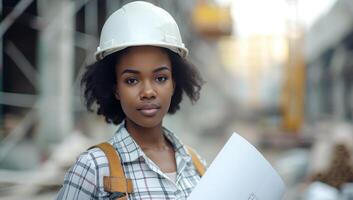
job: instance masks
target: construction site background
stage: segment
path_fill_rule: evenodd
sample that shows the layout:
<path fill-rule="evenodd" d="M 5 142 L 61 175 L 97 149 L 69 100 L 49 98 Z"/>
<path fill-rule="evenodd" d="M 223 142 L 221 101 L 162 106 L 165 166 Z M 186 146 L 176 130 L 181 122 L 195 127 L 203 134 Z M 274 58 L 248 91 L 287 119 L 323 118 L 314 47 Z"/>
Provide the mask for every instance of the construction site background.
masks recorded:
<path fill-rule="evenodd" d="M 206 81 L 199 100 L 194 106 L 187 100 L 182 103 L 180 111 L 166 118 L 163 124 L 173 131 L 187 144 L 194 147 L 210 164 L 232 133 L 236 132 L 244 137 L 259 149 L 283 178 L 287 188 L 284 199 L 353 199 L 353 0 L 267 0 L 149 0 L 154 4 L 166 9 L 177 21 L 184 41 L 190 52 L 188 59 L 196 65 Z M 94 62 L 94 53 L 98 44 L 100 31 L 106 18 L 130 0 L 0 0 L 0 199 L 53 199 L 61 186 L 66 172 L 73 164 L 79 154 L 89 147 L 110 138 L 116 127 L 105 123 L 104 119 L 86 111 L 79 82 L 86 65 Z"/>

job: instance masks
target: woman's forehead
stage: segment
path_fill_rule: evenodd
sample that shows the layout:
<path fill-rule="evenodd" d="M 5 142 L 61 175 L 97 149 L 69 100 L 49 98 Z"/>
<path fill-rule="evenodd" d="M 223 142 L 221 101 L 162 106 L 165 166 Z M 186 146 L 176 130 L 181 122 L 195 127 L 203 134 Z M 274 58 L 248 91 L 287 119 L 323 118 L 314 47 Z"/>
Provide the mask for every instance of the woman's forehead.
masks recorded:
<path fill-rule="evenodd" d="M 138 46 L 134 47 L 130 47 L 119 59 L 116 66 L 118 72 L 123 70 L 127 68 L 133 68 L 137 70 L 149 70 L 153 71 L 156 67 L 157 68 L 164 66 L 170 68 L 171 68 L 171 64 L 169 56 L 166 50 L 162 48 L 158 47 L 148 46 Z"/>
<path fill-rule="evenodd" d="M 127 49 L 126 50 L 122 57 L 124 57 L 128 59 L 135 58 L 142 58 L 146 57 L 159 58 L 161 59 L 169 57 L 168 56 L 167 50 L 164 48 L 152 46 L 133 46 L 135 47 L 130 47 Z"/>

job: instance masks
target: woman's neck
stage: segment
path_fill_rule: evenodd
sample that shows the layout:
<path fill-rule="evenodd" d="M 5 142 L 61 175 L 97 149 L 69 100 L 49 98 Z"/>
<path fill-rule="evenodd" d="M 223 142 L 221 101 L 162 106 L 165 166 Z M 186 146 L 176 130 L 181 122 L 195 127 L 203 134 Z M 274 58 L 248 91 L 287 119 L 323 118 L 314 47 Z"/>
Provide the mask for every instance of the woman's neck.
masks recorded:
<path fill-rule="evenodd" d="M 130 135 L 137 143 L 142 149 L 160 149 L 164 148 L 168 145 L 167 141 L 164 136 L 163 132 L 162 123 L 154 127 L 148 128 L 139 126 L 139 125 L 135 123 L 131 120 L 126 118 L 126 128 L 128 131 Z"/>

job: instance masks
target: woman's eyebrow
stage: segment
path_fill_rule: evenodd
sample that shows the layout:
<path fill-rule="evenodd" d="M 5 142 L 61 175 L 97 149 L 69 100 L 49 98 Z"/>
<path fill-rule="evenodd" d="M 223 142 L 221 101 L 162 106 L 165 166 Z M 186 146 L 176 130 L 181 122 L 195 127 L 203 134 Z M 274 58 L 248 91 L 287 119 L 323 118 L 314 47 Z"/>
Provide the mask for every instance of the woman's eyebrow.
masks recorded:
<path fill-rule="evenodd" d="M 140 74 L 140 71 L 132 69 L 126 69 L 122 71 L 120 75 L 123 75 L 125 73 Z M 153 73 L 159 72 L 160 71 L 167 70 L 171 71 L 170 70 L 167 66 L 163 66 L 158 68 L 154 70 L 153 69 Z"/>
<path fill-rule="evenodd" d="M 121 74 L 122 75 L 125 73 L 130 73 L 137 74 L 141 73 L 137 70 L 130 69 L 126 69 L 122 71 Z"/>
<path fill-rule="evenodd" d="M 171 71 L 170 70 L 167 66 L 163 66 L 158 68 L 154 70 L 153 69 L 153 73 L 154 73 L 165 70 Z"/>

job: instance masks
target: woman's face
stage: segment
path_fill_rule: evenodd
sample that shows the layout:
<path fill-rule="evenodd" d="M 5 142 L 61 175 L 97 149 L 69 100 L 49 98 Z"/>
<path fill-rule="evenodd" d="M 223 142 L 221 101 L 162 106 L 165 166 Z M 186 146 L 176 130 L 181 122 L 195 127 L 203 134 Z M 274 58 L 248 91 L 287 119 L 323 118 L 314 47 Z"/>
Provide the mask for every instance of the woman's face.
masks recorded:
<path fill-rule="evenodd" d="M 117 81 L 116 92 L 116 98 L 118 99 L 127 118 L 141 127 L 150 128 L 160 125 L 164 116 L 168 111 L 174 91 L 174 84 L 172 76 L 172 71 L 171 62 L 166 51 L 161 48 L 149 46 L 130 47 L 127 52 L 121 56 L 116 66 L 116 77 Z"/>

